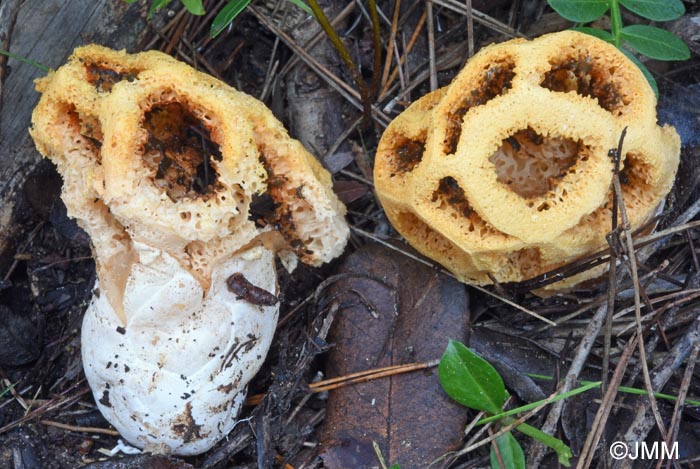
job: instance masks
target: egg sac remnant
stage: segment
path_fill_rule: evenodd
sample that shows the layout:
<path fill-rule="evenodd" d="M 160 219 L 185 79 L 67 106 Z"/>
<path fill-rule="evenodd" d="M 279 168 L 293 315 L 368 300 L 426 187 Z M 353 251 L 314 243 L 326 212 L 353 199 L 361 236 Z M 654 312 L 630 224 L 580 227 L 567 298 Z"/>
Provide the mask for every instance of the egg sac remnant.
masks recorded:
<path fill-rule="evenodd" d="M 298 260 L 317 266 L 341 254 L 349 234 L 342 205 L 332 191 L 330 176 L 300 143 L 290 138 L 282 125 L 262 103 L 157 51 L 130 55 L 93 45 L 76 49 L 69 62 L 36 83 L 42 95 L 33 115 L 32 136 L 40 153 L 54 161 L 64 180 L 62 196 L 69 213 L 90 236 L 99 276 L 83 323 L 82 350 L 84 369 L 100 411 L 128 442 L 140 448 L 191 456 L 208 450 L 232 429 L 245 398 L 246 385 L 260 368 L 274 335 L 279 308 L 275 255 L 290 269 Z M 252 201 L 265 196 L 273 208 L 263 213 L 252 206 Z"/>
<path fill-rule="evenodd" d="M 531 41 L 518 39 L 485 47 L 473 57 L 450 85 L 416 101 L 390 124 L 379 143 L 374 170 L 375 186 L 385 212 L 395 228 L 419 251 L 444 265 L 462 281 L 482 285 L 494 282 L 517 282 L 546 273 L 607 245 L 605 236 L 611 228 L 613 162 L 607 152 L 616 148 L 623 129 L 628 128 L 621 157 L 622 194 L 632 229 L 640 227 L 651 218 L 671 188 L 679 162 L 680 140 L 673 127 L 657 125 L 655 94 L 636 65 L 614 46 L 584 33 L 568 31 L 546 35 Z M 555 291 L 601 274 L 604 265 L 546 287 Z"/>

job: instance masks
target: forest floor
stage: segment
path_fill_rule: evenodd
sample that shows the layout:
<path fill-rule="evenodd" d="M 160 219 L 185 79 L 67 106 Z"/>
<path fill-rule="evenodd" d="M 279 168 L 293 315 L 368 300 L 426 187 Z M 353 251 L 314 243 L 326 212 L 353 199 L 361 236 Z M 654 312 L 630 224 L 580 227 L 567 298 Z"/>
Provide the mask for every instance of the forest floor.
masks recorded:
<path fill-rule="evenodd" d="M 532 294 L 553 275 L 541 275 L 523 283 L 474 288 L 457 282 L 432 261 L 417 254 L 389 224 L 373 187 L 373 159 L 384 127 L 410 103 L 453 80 L 470 55 L 488 44 L 518 37 L 530 38 L 571 27 L 543 2 L 472 1 L 472 11 L 455 0 L 424 2 L 380 2 L 381 68 L 374 69 L 372 25 L 364 2 L 322 2 L 366 83 L 378 82 L 369 123 L 355 81 L 314 20 L 285 0 L 253 2 L 217 39 L 209 37 L 209 23 L 226 1 L 204 1 L 208 15 L 196 18 L 174 1 L 149 23 L 136 50 L 160 49 L 265 102 L 287 127 L 333 174 L 335 192 L 346 205 L 351 237 L 343 257 L 321 268 L 300 267 L 291 274 L 279 268 L 281 319 L 266 363 L 250 385 L 242 423 L 210 451 L 195 457 L 132 455 L 111 451 L 119 446 L 119 435 L 99 413 L 82 370 L 79 331 L 96 276 L 88 237 L 68 216 L 60 199 L 61 179 L 50 162 L 42 160 L 25 180 L 20 198 L 19 235 L 0 273 L 0 466 L 17 468 L 127 468 L 380 467 L 398 463 L 404 469 L 427 466 L 426 457 L 437 467 L 488 467 L 490 445 L 475 445 L 490 436 L 478 427 L 463 431 L 478 413 L 450 402 L 440 389 L 435 365 L 450 338 L 465 342 L 499 370 L 512 396 L 509 405 L 514 407 L 580 386 L 580 380 L 605 381 L 642 391 L 638 394 L 595 389 L 538 410 L 527 422 L 556 435 L 572 448 L 574 465 L 614 467 L 607 450 L 614 441 L 678 442 L 679 455 L 672 467 L 700 466 L 700 382 L 696 365 L 700 348 L 700 163 L 700 61 L 696 34 L 700 8 L 691 1 L 683 18 L 664 25 L 688 41 L 693 52 L 689 62 L 647 62 L 659 85 L 659 121 L 675 125 L 682 137 L 681 163 L 676 183 L 656 221 L 658 236 L 634 233 L 637 260 L 634 277 L 625 246 L 613 241 L 613 256 L 621 258 L 616 278 L 602 278 L 545 298 Z M 519 433 L 530 466 L 557 467 L 556 458 Z M 610 263 L 610 248 L 560 268 L 557 272 L 563 279 L 595 264 Z M 377 420 L 366 408 L 373 395 L 392 398 Z M 353 384 L 349 373 L 409 364 L 363 378 L 370 383 Z M 344 359 L 365 354 L 386 355 L 391 359 L 349 365 Z M 427 311 L 454 322 L 422 323 L 419 317 Z M 648 398 L 647 387 L 681 399 Z M 638 331 L 642 332 L 646 361 L 639 360 Z M 148 7 L 140 1 L 130 7 L 144 18 Z M 390 295 L 372 285 L 373 278 L 387 283 Z M 366 331 L 365 337 L 353 343 L 353 326 Z M 608 326 L 609 292 L 617 294 Z M 400 404 L 420 392 L 421 403 Z M 634 461 L 634 467 L 649 467 L 650 461 Z M 345 318 L 375 318 L 361 324 Z M 524 371 L 554 378 L 534 379 Z M 637 321 L 635 297 L 642 301 Z M 344 378 L 329 385 L 328 377 Z M 627 14 L 624 22 L 640 21 Z"/>

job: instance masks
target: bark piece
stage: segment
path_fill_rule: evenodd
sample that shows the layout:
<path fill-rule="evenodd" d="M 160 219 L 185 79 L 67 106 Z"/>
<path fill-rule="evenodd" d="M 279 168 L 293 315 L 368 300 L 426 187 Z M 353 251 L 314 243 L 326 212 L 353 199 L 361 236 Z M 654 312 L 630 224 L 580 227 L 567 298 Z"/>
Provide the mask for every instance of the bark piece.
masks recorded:
<path fill-rule="evenodd" d="M 0 35 L 4 32 L 10 36 L 0 40 L 9 45 L 9 51 L 49 67 L 55 68 L 62 63 L 77 45 L 95 42 L 117 48 L 133 49 L 145 30 L 145 19 L 141 17 L 138 5 L 129 5 L 124 2 L 86 2 L 82 0 L 27 0 L 23 2 L 3 2 L 0 11 Z M 46 75 L 41 70 L 9 58 L 1 88 L 2 94 L 0 101 L 0 145 L 3 149 L 3 156 L 0 160 L 0 252 L 11 250 L 14 238 L 18 234 L 17 211 L 21 206 L 21 189 L 26 177 L 41 159 L 27 131 L 30 126 L 31 113 L 39 98 L 39 94 L 34 91 L 34 79 Z M 5 264 L 6 259 L 1 259 L 0 264 Z M 18 10 L 10 8 L 13 4 Z"/>
<path fill-rule="evenodd" d="M 342 304 L 328 342 L 334 346 L 328 357 L 328 376 L 333 377 L 374 368 L 406 363 L 430 361 L 440 358 L 449 339 L 465 340 L 468 315 L 468 297 L 464 285 L 451 278 L 394 251 L 378 245 L 367 245 L 349 256 L 340 271 L 348 276 L 337 282 L 330 291 L 329 298 L 335 298 Z M 467 415 L 466 409 L 451 401 L 440 387 L 436 367 L 424 372 L 414 372 L 376 380 L 331 391 L 322 433 L 322 456 L 327 468 L 366 468 L 380 465 L 371 444 L 377 442 L 385 461 L 405 468 L 426 467 L 435 459 L 459 446 Z"/>

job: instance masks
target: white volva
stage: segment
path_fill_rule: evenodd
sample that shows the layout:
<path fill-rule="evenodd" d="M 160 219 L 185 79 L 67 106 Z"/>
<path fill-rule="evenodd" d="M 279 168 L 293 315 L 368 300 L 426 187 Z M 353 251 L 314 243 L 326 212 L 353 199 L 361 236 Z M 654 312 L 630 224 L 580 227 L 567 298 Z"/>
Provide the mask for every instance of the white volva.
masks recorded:
<path fill-rule="evenodd" d="M 196 279 L 168 254 L 141 244 L 135 245 L 140 260 L 133 267 L 128 279 L 124 297 L 125 326 L 119 319 L 105 295 L 95 294 L 85 316 L 82 332 L 82 349 L 85 372 L 101 412 L 130 443 L 155 450 L 164 445 L 164 450 L 180 454 L 197 454 L 207 450 L 232 428 L 245 397 L 245 387 L 259 368 L 272 340 L 279 307 L 255 305 L 237 297 L 227 289 L 226 279 L 234 273 L 243 273 L 249 282 L 272 293 L 276 292 L 274 254 L 260 246 L 233 257 L 215 268 L 210 289 L 205 293 Z"/>

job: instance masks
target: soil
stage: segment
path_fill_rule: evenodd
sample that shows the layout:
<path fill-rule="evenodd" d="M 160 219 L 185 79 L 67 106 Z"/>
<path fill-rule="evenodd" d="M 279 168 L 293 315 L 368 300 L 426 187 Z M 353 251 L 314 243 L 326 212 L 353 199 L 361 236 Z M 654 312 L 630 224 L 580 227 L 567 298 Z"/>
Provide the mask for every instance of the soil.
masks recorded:
<path fill-rule="evenodd" d="M 4 167 L 1 203 L 11 207 L 11 222 L 0 231 L 3 249 L 0 259 L 0 467 L 29 468 L 125 467 L 292 468 L 322 467 L 319 431 L 328 403 L 326 393 L 309 394 L 307 384 L 324 377 L 327 352 L 336 345 L 326 341 L 331 311 L 326 293 L 342 260 L 372 240 L 355 232 L 343 258 L 321 268 L 299 267 L 292 275 L 279 265 L 281 321 L 266 363 L 248 388 L 249 402 L 241 417 L 247 419 L 205 455 L 184 458 L 108 455 L 120 445 L 119 438 L 98 411 L 82 370 L 80 350 L 80 324 L 93 290 L 95 270 L 88 237 L 67 214 L 60 196 L 61 179 L 50 162 L 40 159 L 23 137 L 8 131 L 1 134 L 17 145 L 19 183 Z M 398 240 L 375 197 L 371 185 L 371 163 L 382 128 L 378 122 L 359 126 L 363 113 L 307 68 L 293 70 L 297 86 L 270 78 L 298 57 L 296 52 L 278 40 L 297 14 L 286 2 L 264 2 L 243 12 L 221 36 L 211 40 L 206 33 L 211 17 L 193 18 L 175 1 L 145 27 L 146 1 L 142 1 L 109 14 L 133 25 L 118 34 L 128 34 L 134 50 L 156 48 L 188 60 L 196 59 L 198 66 L 255 97 L 261 96 L 277 116 L 333 171 L 337 191 L 347 206 L 350 226 L 374 237 Z M 489 328 L 479 352 L 504 363 L 501 374 L 514 373 L 506 381 L 523 401 L 553 392 L 551 385 L 526 381 L 512 370 L 522 367 L 558 376 L 565 375 L 583 330 L 607 294 L 607 284 L 599 282 L 547 299 L 533 295 L 529 290 L 542 284 L 536 282 L 519 286 L 497 285 L 489 290 L 563 324 L 551 329 L 494 297 L 470 288 L 471 304 L 470 326 Z M 660 227 L 669 226 L 700 198 L 700 123 L 700 60 L 695 53 L 688 62 L 648 64 L 660 83 L 659 118 L 678 127 L 684 143 L 678 181 L 661 216 Z M 666 282 L 665 287 L 649 286 L 653 300 L 671 291 L 684 301 L 657 310 L 664 334 L 649 329 L 647 339 L 661 343 L 647 358 L 652 367 L 678 351 L 697 319 L 700 305 L 691 294 L 699 286 L 697 253 L 700 231 L 687 229 L 685 235 L 657 247 L 642 267 L 648 282 L 656 278 Z M 466 17 L 434 4 L 438 85 L 448 85 L 466 58 Z M 514 3 L 473 1 L 474 7 L 527 35 L 562 29 L 561 20 L 540 1 Z M 426 34 L 420 34 L 408 62 L 415 86 L 404 94 L 392 89 L 378 106 L 391 118 L 431 88 L 428 80 L 414 78 L 427 69 L 429 45 Z M 366 79 L 372 78 L 371 25 L 355 8 L 337 26 Z M 556 433 L 578 451 L 582 446 L 601 394 L 586 394 L 567 407 Z M 668 426 L 673 415 L 683 415 L 678 436 L 682 460 L 700 460 L 700 415 L 694 405 L 678 411 L 663 400 L 660 411 Z M 353 77 L 321 37 L 322 47 L 311 52 L 353 88 Z M 402 10 L 403 40 L 408 41 L 424 10 L 423 1 Z M 684 382 L 683 373 L 694 361 L 684 359 L 675 364 L 665 392 L 677 396 Z M 453 461 L 451 467 L 484 467 L 489 464 L 487 448 Z M 479 23 L 475 27 L 476 48 L 506 37 Z M 602 343 L 596 342 L 584 374 L 593 379 L 600 375 Z M 616 324 L 612 368 L 632 333 Z M 300 125 L 299 116 L 307 113 L 311 95 L 319 113 L 335 112 L 331 120 L 315 115 Z M 612 436 L 632 421 L 629 413 L 608 423 L 607 432 Z M 700 396 L 700 382 L 695 371 L 689 380 L 689 396 Z M 632 306 L 629 286 L 621 294 L 616 311 Z M 39 35 L 37 24 L 14 24 L 16 34 L 26 38 L 29 26 Z M 689 2 L 682 26 L 698 15 L 698 5 Z M 340 12 L 347 2 L 321 2 L 329 11 Z M 631 372 L 625 384 L 643 388 L 643 381 Z M 260 15 L 275 19 L 279 31 L 262 25 Z M 2 76 L 28 66 L 12 60 Z M 523 351 L 524 363 L 511 363 L 514 348 Z M 225 1 L 206 1 L 207 12 L 221 8 Z M 390 20 L 394 2 L 378 2 Z M 23 107 L 25 127 L 35 94 Z M 104 45 L 124 46 L 124 39 L 111 38 Z M 556 461 L 545 457 L 540 467 L 556 467 Z M 546 411 L 530 423 L 541 427 Z M 668 311 L 673 311 L 674 323 L 663 322 Z M 382 23 L 383 38 L 388 37 L 389 25 Z M 633 408 L 638 402 L 627 399 L 622 404 Z M 580 309 L 581 317 L 562 320 Z M 138 20 L 143 30 L 133 31 Z"/>

